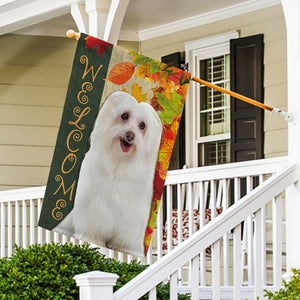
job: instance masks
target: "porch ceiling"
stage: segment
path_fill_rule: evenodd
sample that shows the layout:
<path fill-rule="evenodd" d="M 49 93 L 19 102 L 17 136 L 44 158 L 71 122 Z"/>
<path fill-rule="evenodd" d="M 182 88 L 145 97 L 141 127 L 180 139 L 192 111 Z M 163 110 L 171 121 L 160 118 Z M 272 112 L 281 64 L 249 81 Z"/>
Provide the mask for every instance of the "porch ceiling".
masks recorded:
<path fill-rule="evenodd" d="M 280 4 L 280 0 L 213 0 L 209 1 L 205 0 L 150 0 L 130 0 L 121 28 L 120 39 L 127 40 L 143 40 L 171 32 L 194 27 L 203 24 L 226 18 L 273 5 Z M 22 34 L 52 35 L 57 36 L 64 36 L 67 29 L 71 28 L 76 30 L 77 28 L 70 12 L 72 5 L 77 3 L 84 4 L 85 0 L 2 0 L 0 3 L 0 34 L 14 32 Z"/>

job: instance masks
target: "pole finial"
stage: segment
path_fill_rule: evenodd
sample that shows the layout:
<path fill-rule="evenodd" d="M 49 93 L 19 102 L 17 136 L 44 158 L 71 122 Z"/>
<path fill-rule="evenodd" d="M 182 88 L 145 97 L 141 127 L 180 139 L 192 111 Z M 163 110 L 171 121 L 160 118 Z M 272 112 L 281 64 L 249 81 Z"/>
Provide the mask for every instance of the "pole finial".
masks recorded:
<path fill-rule="evenodd" d="M 74 30 L 71 29 L 67 31 L 66 34 L 68 38 L 76 38 L 74 39 L 79 40 L 80 37 L 80 33 L 74 31 Z"/>

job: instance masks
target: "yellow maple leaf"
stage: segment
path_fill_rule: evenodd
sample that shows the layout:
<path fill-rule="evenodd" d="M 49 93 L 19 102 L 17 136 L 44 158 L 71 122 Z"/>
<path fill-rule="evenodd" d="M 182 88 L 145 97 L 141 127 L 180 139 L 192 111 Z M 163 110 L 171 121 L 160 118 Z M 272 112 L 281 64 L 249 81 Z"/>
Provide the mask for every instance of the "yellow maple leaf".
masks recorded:
<path fill-rule="evenodd" d="M 141 102 L 145 102 L 147 99 L 147 92 L 146 94 L 142 94 L 142 87 L 138 87 L 140 86 L 136 83 L 133 83 L 132 90 L 132 95 L 139 103 Z"/>

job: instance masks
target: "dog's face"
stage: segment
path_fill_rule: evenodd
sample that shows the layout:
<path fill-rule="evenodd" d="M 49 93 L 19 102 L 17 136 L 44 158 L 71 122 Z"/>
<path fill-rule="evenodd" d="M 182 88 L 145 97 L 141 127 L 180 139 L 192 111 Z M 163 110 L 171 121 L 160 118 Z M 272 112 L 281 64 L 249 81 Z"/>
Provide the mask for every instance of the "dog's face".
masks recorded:
<path fill-rule="evenodd" d="M 131 159 L 139 157 L 148 157 L 152 152 L 156 152 L 156 158 L 160 142 L 162 130 L 162 124 L 157 114 L 150 104 L 144 103 L 138 103 L 130 94 L 123 92 L 114 92 L 109 96 L 101 109 L 96 121 L 94 130 L 91 136 L 91 146 L 95 146 L 98 149 L 102 148 L 111 154 L 116 159 Z"/>

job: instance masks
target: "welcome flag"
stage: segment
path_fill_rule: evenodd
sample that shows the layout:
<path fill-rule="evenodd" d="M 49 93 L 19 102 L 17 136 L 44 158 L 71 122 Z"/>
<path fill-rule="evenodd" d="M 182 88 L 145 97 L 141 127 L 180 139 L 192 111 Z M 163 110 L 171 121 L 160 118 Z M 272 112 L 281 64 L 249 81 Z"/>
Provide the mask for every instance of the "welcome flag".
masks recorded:
<path fill-rule="evenodd" d="M 140 256 L 146 255 L 150 244 L 165 180 L 191 77 L 190 73 L 87 35 L 82 33 L 77 46 L 64 108 L 39 221 L 39 226 L 102 246 Z"/>

